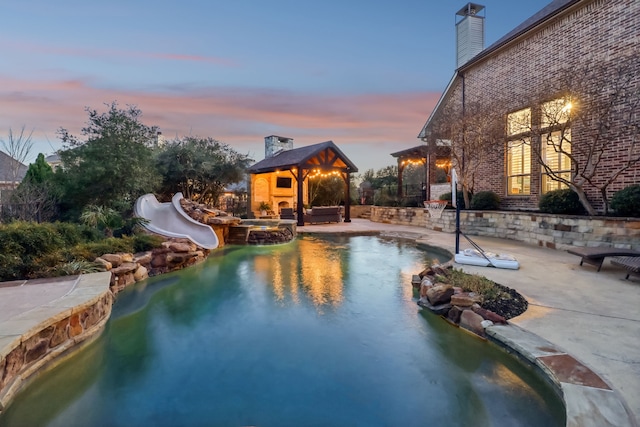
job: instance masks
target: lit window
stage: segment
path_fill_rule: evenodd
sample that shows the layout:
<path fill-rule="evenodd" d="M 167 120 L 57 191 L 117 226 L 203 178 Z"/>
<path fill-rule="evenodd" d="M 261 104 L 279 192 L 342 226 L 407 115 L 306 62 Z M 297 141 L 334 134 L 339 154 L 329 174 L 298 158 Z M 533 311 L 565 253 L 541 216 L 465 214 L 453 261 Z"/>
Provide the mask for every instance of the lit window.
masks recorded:
<path fill-rule="evenodd" d="M 508 141 L 507 146 L 507 191 L 508 195 L 517 195 L 530 194 L 531 170 L 531 151 L 530 140 L 528 139 L 513 141 Z"/>
<path fill-rule="evenodd" d="M 517 135 L 525 133 L 530 132 L 531 128 L 531 109 L 527 108 L 508 114 L 507 119 L 507 135 L 510 136 Z"/>
<path fill-rule="evenodd" d="M 571 179 L 571 160 L 569 156 L 571 153 L 571 133 L 569 128 L 564 130 L 552 132 L 544 135 L 541 144 L 541 152 L 544 163 L 554 174 L 548 174 L 543 166 L 542 171 L 542 192 L 544 193 L 559 189 L 567 188 L 566 184 L 555 179 L 554 176 L 570 181 Z"/>
<path fill-rule="evenodd" d="M 542 104 L 541 109 L 541 127 L 544 128 L 556 126 L 564 124 L 568 122 L 570 118 L 570 113 L 573 106 L 571 100 L 567 98 L 560 98 Z"/>
<path fill-rule="evenodd" d="M 531 172 L 531 154 L 530 137 L 522 137 L 531 131 L 531 108 L 527 108 L 507 114 L 507 133 L 508 137 L 514 137 L 518 136 L 520 138 L 507 141 L 507 195 L 523 195 L 530 194 Z"/>

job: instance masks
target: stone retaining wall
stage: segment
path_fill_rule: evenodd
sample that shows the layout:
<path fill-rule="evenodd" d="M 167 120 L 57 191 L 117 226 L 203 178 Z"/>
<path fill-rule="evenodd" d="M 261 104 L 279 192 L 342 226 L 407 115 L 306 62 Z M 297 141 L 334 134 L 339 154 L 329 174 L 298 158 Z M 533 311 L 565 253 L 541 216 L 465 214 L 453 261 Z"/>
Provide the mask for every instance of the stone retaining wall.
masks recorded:
<path fill-rule="evenodd" d="M 572 216 L 525 212 L 463 210 L 460 215 L 460 226 L 462 231 L 469 235 L 489 236 L 514 240 L 545 247 L 564 250 L 574 247 L 610 247 L 640 250 L 640 219 L 633 218 Z M 439 219 L 431 218 L 427 210 L 422 208 L 402 208 L 373 206 L 371 210 L 371 221 L 385 223 L 425 227 L 432 230 L 453 233 L 455 232 L 455 212 L 452 208 L 445 210 Z"/>
<path fill-rule="evenodd" d="M 98 335 L 110 317 L 114 295 L 105 287 L 104 291 L 100 293 L 81 304 L 68 309 L 59 308 L 60 312 L 37 324 L 31 325 L 28 319 L 23 320 L 25 331 L 22 335 L 18 335 L 13 341 L 0 347 L 0 412 L 34 374 L 70 349 L 91 338 Z M 82 294 L 82 283 L 86 276 L 79 276 L 79 283 L 74 289 Z"/>

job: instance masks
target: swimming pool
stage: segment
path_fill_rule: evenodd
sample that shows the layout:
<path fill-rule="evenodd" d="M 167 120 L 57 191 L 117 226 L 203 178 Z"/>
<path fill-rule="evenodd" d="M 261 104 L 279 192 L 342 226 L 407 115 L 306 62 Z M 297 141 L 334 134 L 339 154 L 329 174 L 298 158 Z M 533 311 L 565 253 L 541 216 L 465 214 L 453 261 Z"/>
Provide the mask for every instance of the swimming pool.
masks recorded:
<path fill-rule="evenodd" d="M 214 252 L 204 264 L 143 282 L 119 295 L 105 332 L 95 342 L 39 378 L 16 399 L 0 418 L 0 426 L 176 426 L 422 426 L 426 425 L 477 426 L 504 425 L 537 426 L 565 425 L 562 403 L 547 384 L 519 362 L 493 346 L 452 327 L 438 317 L 419 308 L 409 279 L 438 254 L 425 252 L 408 241 L 366 236 L 350 237 L 338 236 L 317 238 L 305 237 L 285 245 L 264 247 L 228 247 Z"/>

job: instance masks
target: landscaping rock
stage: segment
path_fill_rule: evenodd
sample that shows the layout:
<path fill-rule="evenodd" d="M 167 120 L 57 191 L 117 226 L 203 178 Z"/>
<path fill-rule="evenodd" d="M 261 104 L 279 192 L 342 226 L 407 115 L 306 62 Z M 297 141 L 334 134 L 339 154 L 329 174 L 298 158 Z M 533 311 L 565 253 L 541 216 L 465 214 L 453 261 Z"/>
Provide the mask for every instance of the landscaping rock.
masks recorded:
<path fill-rule="evenodd" d="M 172 252 L 191 252 L 196 251 L 197 248 L 195 244 L 184 243 L 176 242 L 170 242 L 169 246 L 168 244 L 168 249 Z"/>
<path fill-rule="evenodd" d="M 450 302 L 451 297 L 454 293 L 453 286 L 445 284 L 446 285 L 436 285 L 427 290 L 427 298 L 431 305 L 435 306 L 448 303 Z"/>
<path fill-rule="evenodd" d="M 454 306 L 453 305 L 449 311 L 448 311 L 447 315 L 447 319 L 451 321 L 452 323 L 459 324 L 461 315 L 463 310 L 458 307 Z"/>
<path fill-rule="evenodd" d="M 482 323 L 485 319 L 480 315 L 476 313 L 471 310 L 464 310 L 461 315 L 460 320 L 460 326 L 482 337 L 486 336 L 485 335 L 484 330 Z"/>
<path fill-rule="evenodd" d="M 485 319 L 490 321 L 494 323 L 502 324 L 506 324 L 507 322 L 505 318 L 489 310 L 483 308 L 476 304 L 471 307 L 472 311 L 481 316 Z"/>
<path fill-rule="evenodd" d="M 451 296 L 451 303 L 453 306 L 464 307 L 470 307 L 474 304 L 477 303 L 477 298 L 475 298 L 466 293 L 461 293 L 463 294 L 455 294 Z"/>
<path fill-rule="evenodd" d="M 143 280 L 148 277 L 149 277 L 148 270 L 147 268 L 143 266 L 139 266 L 135 271 L 134 273 L 134 277 L 135 281 L 139 281 Z"/>
<path fill-rule="evenodd" d="M 113 268 L 120 266 L 123 262 L 122 258 L 120 255 L 116 254 L 103 254 L 100 258 L 106 261 L 111 263 Z"/>
<path fill-rule="evenodd" d="M 95 259 L 94 262 L 100 265 L 101 265 L 104 270 L 105 271 L 109 271 L 113 268 L 112 263 L 106 260 L 101 257 L 99 257 Z"/>
<path fill-rule="evenodd" d="M 152 254 L 151 250 L 146 252 L 142 252 L 135 254 L 132 261 L 145 266 L 150 265 L 152 258 Z"/>

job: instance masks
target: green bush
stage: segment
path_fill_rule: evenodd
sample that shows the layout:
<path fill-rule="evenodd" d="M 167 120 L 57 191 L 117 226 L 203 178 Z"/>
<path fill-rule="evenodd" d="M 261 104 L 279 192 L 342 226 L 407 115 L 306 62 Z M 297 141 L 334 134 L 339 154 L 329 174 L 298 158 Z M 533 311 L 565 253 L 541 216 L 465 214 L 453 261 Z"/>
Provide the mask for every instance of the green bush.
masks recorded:
<path fill-rule="evenodd" d="M 611 200 L 610 207 L 615 211 L 616 215 L 634 217 L 640 217 L 640 184 L 633 184 L 615 193 Z"/>
<path fill-rule="evenodd" d="M 538 206 L 541 212 L 555 214 L 584 214 L 584 208 L 579 200 L 577 193 L 570 189 L 560 189 L 545 193 L 540 199 Z"/>
<path fill-rule="evenodd" d="M 385 206 L 396 207 L 400 206 L 400 202 L 397 197 L 398 196 L 393 196 L 383 191 L 377 191 L 374 196 L 374 205 L 379 206 Z"/>
<path fill-rule="evenodd" d="M 161 246 L 162 242 L 164 242 L 164 238 L 156 235 L 144 234 L 138 234 L 133 237 L 133 253 L 148 251 Z"/>
<path fill-rule="evenodd" d="M 96 228 L 83 225 L 65 222 L 56 222 L 52 224 L 56 231 L 64 241 L 65 246 L 71 246 L 90 241 L 97 241 L 104 237 Z"/>
<path fill-rule="evenodd" d="M 495 210 L 499 209 L 500 203 L 500 198 L 495 192 L 491 191 L 481 191 L 475 194 L 474 194 L 470 201 L 470 208 L 477 210 Z"/>
<path fill-rule="evenodd" d="M 53 224 L 47 223 L 40 224 L 21 221 L 16 221 L 0 227 L 0 253 L 13 256 L 34 258 L 44 254 L 58 250 L 64 247 L 64 240 L 57 231 Z"/>
<path fill-rule="evenodd" d="M 457 203 L 461 210 L 462 209 L 466 209 L 464 201 L 463 191 L 457 191 L 457 198 L 456 196 Z M 449 202 L 451 202 L 452 198 L 452 194 L 453 193 L 449 192 L 448 193 L 444 193 L 440 195 L 439 200 L 445 200 Z M 469 196 L 473 197 L 472 195 Z"/>
<path fill-rule="evenodd" d="M 134 239 L 131 237 L 125 236 L 121 238 L 109 238 L 96 242 L 92 242 L 81 244 L 69 249 L 69 254 L 72 259 L 92 261 L 96 258 L 107 253 L 118 253 L 123 252 L 130 253 L 134 253 Z"/>

